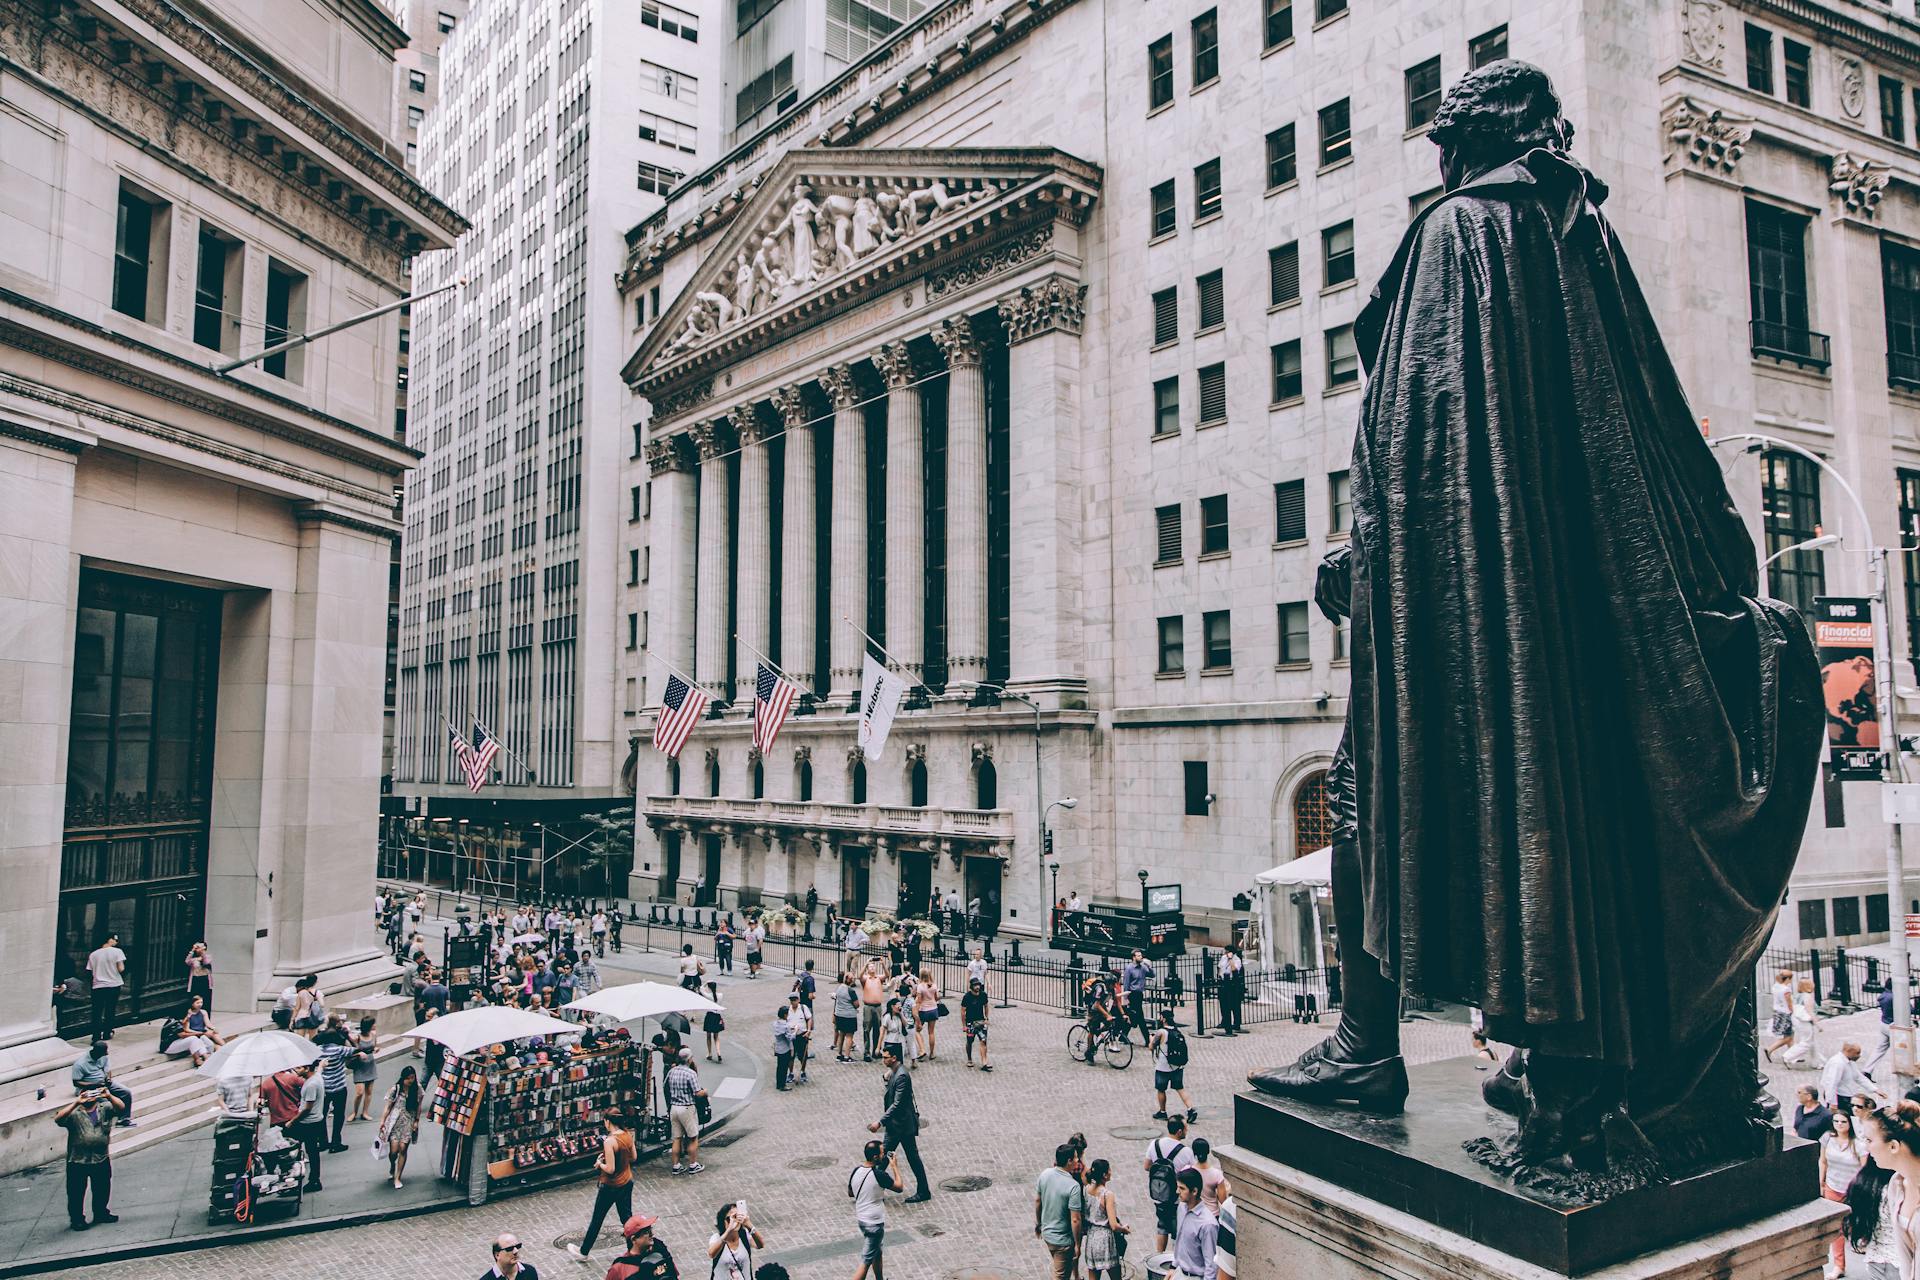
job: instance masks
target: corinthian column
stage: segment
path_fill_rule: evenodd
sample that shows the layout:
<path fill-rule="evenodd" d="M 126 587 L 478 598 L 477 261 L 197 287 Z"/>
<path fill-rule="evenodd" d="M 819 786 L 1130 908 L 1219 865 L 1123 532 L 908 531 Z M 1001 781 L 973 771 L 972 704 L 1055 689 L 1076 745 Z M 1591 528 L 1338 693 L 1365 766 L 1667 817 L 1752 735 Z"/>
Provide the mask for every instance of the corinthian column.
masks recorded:
<path fill-rule="evenodd" d="M 945 323 L 932 336 L 949 362 L 948 397 L 946 595 L 949 683 L 983 681 L 986 673 L 987 639 L 987 591 L 986 402 L 980 343 L 966 316 Z"/>
<path fill-rule="evenodd" d="M 843 364 L 826 369 L 819 380 L 834 405 L 832 453 L 833 483 L 831 492 L 830 685 L 832 701 L 850 703 L 858 696 L 865 645 L 856 627 L 864 627 L 867 614 L 867 477 L 864 415 L 858 404 L 858 390 L 850 367 Z"/>
<path fill-rule="evenodd" d="M 736 601 L 738 644 L 735 668 L 740 699 L 751 699 L 758 656 L 770 649 L 771 527 L 770 496 L 770 464 L 765 440 L 771 429 L 753 404 L 738 406 L 729 416 L 740 446 L 738 542 L 736 548 Z"/>
<path fill-rule="evenodd" d="M 654 490 L 649 521 L 649 581 L 660 590 L 649 632 L 659 637 L 659 655 L 685 672 L 694 669 L 697 544 L 693 465 L 687 437 L 675 436 L 650 440 L 645 448 Z M 649 689 L 665 690 L 665 679 L 649 680 Z"/>
<path fill-rule="evenodd" d="M 728 623 L 728 587 L 731 571 L 731 549 L 728 514 L 729 488 L 724 457 L 729 439 L 725 428 L 715 420 L 696 424 L 691 432 L 699 454 L 699 483 L 696 663 L 695 677 L 720 701 L 731 697 L 726 665 L 730 641 Z"/>
<path fill-rule="evenodd" d="M 914 363 L 904 341 L 887 345 L 873 357 L 887 385 L 886 524 L 886 645 L 905 675 L 917 682 L 922 674 L 924 638 L 925 528 L 922 424 L 919 395 L 914 386 Z"/>
<path fill-rule="evenodd" d="M 807 695 L 814 693 L 816 636 L 816 472 L 813 429 L 805 400 L 796 386 L 776 391 L 773 400 L 785 430 L 782 553 L 781 665 Z"/>

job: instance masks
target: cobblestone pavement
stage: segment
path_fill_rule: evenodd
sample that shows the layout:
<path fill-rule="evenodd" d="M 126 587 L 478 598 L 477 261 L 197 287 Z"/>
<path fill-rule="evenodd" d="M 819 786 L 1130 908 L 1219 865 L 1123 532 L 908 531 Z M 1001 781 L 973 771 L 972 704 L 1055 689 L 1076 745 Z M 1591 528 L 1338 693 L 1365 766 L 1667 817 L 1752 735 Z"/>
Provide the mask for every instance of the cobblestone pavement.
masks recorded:
<path fill-rule="evenodd" d="M 1056 1014 L 1018 1006 L 992 1011 L 994 1072 L 967 1070 L 956 1025 L 942 1025 L 937 1060 L 922 1065 L 915 1077 L 923 1118 L 922 1151 L 937 1188 L 930 1204 L 890 1204 L 887 1269 L 892 1280 L 976 1280 L 1044 1274 L 1045 1256 L 1031 1235 L 1032 1182 L 1058 1142 L 1077 1129 L 1088 1135 L 1091 1155 L 1116 1164 L 1123 1220 L 1152 1226 L 1140 1162 L 1154 1132 L 1151 1063 L 1143 1051 L 1124 1072 L 1070 1061 L 1063 1045 L 1069 1022 Z M 706 1158 L 706 1173 L 676 1178 L 656 1164 L 637 1171 L 635 1206 L 662 1219 L 658 1229 L 688 1277 L 698 1276 L 717 1207 L 743 1197 L 771 1246 L 758 1261 L 780 1260 L 797 1280 L 850 1276 L 860 1249 L 844 1185 L 881 1101 L 880 1067 L 832 1062 L 814 1065 L 811 1084 L 782 1095 L 764 1085 Z M 491 1263 L 486 1242 L 503 1229 L 518 1233 L 543 1277 L 600 1276 L 619 1248 L 603 1234 L 592 1267 L 581 1268 L 557 1248 L 582 1232 L 594 1197 L 589 1179 L 581 1184 L 408 1219 L 192 1253 L 153 1256 L 72 1271 L 88 1280 L 205 1276 L 215 1270 L 275 1276 L 336 1270 L 369 1277 L 479 1276 Z M 1194 1135 L 1230 1139 L 1230 1096 L 1251 1069 L 1289 1059 L 1329 1029 L 1283 1022 L 1235 1038 L 1195 1040 L 1188 1075 L 1202 1116 Z M 743 967 L 721 990 L 729 1011 L 728 1040 L 744 1036 L 756 1051 L 770 1049 L 770 1014 L 791 984 L 783 969 L 747 981 Z M 1466 1051 L 1468 1035 L 1459 1023 L 1416 1020 L 1405 1028 L 1408 1054 L 1419 1062 Z M 609 982 L 667 972 L 666 955 L 639 956 L 632 951 L 606 963 Z M 986 1181 L 977 1192 L 948 1191 L 938 1184 L 960 1178 Z"/>

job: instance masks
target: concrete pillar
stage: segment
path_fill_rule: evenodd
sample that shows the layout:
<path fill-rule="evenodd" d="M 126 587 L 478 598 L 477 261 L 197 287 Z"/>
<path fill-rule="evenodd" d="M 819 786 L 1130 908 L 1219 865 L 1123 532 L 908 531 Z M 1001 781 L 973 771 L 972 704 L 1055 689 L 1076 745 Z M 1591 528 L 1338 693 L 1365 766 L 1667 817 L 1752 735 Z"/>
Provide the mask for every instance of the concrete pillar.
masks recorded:
<path fill-rule="evenodd" d="M 753 404 L 737 407 L 730 416 L 740 451 L 738 542 L 735 551 L 737 634 L 735 667 L 738 699 L 744 704 L 751 704 L 758 658 L 771 648 L 771 471 L 766 441 L 772 430 Z"/>
<path fill-rule="evenodd" d="M 692 432 L 699 458 L 699 497 L 697 558 L 697 627 L 694 677 L 718 700 L 731 700 L 727 659 L 730 643 L 728 620 L 728 588 L 731 570 L 731 542 L 729 534 L 729 486 L 724 455 L 728 450 L 729 434 L 719 422 L 709 421 L 696 424 Z"/>
<path fill-rule="evenodd" d="M 782 590 L 780 664 L 806 694 L 816 691 L 815 655 L 817 639 L 816 524 L 816 467 L 814 427 L 804 398 L 795 386 L 775 392 L 774 404 L 779 413 L 785 432 L 781 574 Z"/>
<path fill-rule="evenodd" d="M 970 684 L 985 680 L 987 648 L 987 412 L 981 347 L 966 316 L 946 322 L 933 336 L 949 362 L 947 430 L 946 559 L 946 599 L 949 685 Z"/>
<path fill-rule="evenodd" d="M 693 465 L 690 442 L 685 435 L 652 440 L 645 447 L 653 486 L 649 520 L 649 645 L 667 661 L 689 673 L 694 670 L 697 543 Z M 657 706 L 665 684 L 665 670 L 656 663 L 648 668 L 650 703 Z"/>
<path fill-rule="evenodd" d="M 858 696 L 865 644 L 858 629 L 864 626 L 867 613 L 867 478 L 864 418 L 851 368 L 843 364 L 827 369 L 820 380 L 834 406 L 833 441 L 833 487 L 831 495 L 830 669 L 830 699 L 837 705 L 849 704 Z"/>
<path fill-rule="evenodd" d="M 920 399 L 916 387 L 914 362 L 904 341 L 887 345 L 873 357 L 887 385 L 886 524 L 886 646 L 908 679 L 918 681 L 923 671 L 925 560 L 924 451 Z"/>

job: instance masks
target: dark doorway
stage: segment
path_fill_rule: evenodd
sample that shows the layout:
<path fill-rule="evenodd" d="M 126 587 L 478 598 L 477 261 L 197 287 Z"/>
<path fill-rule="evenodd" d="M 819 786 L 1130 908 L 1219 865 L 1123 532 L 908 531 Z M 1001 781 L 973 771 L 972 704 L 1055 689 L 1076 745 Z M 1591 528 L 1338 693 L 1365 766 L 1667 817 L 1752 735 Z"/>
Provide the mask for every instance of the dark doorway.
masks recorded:
<path fill-rule="evenodd" d="M 867 908 L 870 873 L 867 850 L 863 848 L 842 847 L 842 875 L 840 915 L 858 918 L 864 917 Z"/>
<path fill-rule="evenodd" d="M 656 896 L 665 901 L 677 901 L 681 864 L 681 832 L 667 831 L 661 834 L 662 866 Z"/>
<path fill-rule="evenodd" d="M 191 943 L 201 940 L 205 905 L 221 597 L 215 592 L 85 569 L 80 576 L 74 645 L 74 672 L 55 979 L 83 971 L 86 955 L 112 930 L 129 959 L 118 1019 L 128 1023 L 178 1011 L 186 999 L 186 973 L 181 961 Z M 86 1025 L 86 1008 L 62 1010 L 59 1030 L 68 1034 Z"/>
<path fill-rule="evenodd" d="M 999 858 L 974 856 L 966 859 L 964 905 L 970 912 L 975 899 L 980 905 L 975 928 L 984 933 L 997 932 L 1001 916 L 1004 862 Z"/>
<path fill-rule="evenodd" d="M 695 906 L 717 906 L 721 873 L 722 836 L 717 835 L 704 836 L 703 847 L 704 864 L 701 882 L 698 887 Z"/>
<path fill-rule="evenodd" d="M 900 911 L 906 917 L 921 918 L 927 916 L 932 884 L 932 854 L 915 850 L 903 850 L 899 853 L 901 872 L 901 890 Z"/>

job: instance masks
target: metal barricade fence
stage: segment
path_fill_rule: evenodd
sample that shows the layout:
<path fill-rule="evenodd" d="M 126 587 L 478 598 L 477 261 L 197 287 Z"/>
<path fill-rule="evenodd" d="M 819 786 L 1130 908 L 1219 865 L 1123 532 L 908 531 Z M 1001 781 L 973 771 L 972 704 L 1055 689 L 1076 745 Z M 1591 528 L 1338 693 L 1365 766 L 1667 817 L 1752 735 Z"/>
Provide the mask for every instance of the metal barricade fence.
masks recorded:
<path fill-rule="evenodd" d="M 1762 1005 L 1766 1005 L 1775 975 L 1783 971 L 1790 973 L 1795 983 L 1804 978 L 1813 980 L 1816 1004 L 1854 1010 L 1875 1004 L 1889 981 L 1888 966 L 1876 957 L 1851 955 L 1844 947 L 1796 949 L 1770 948 L 1763 953 L 1756 970 L 1756 983 Z"/>

